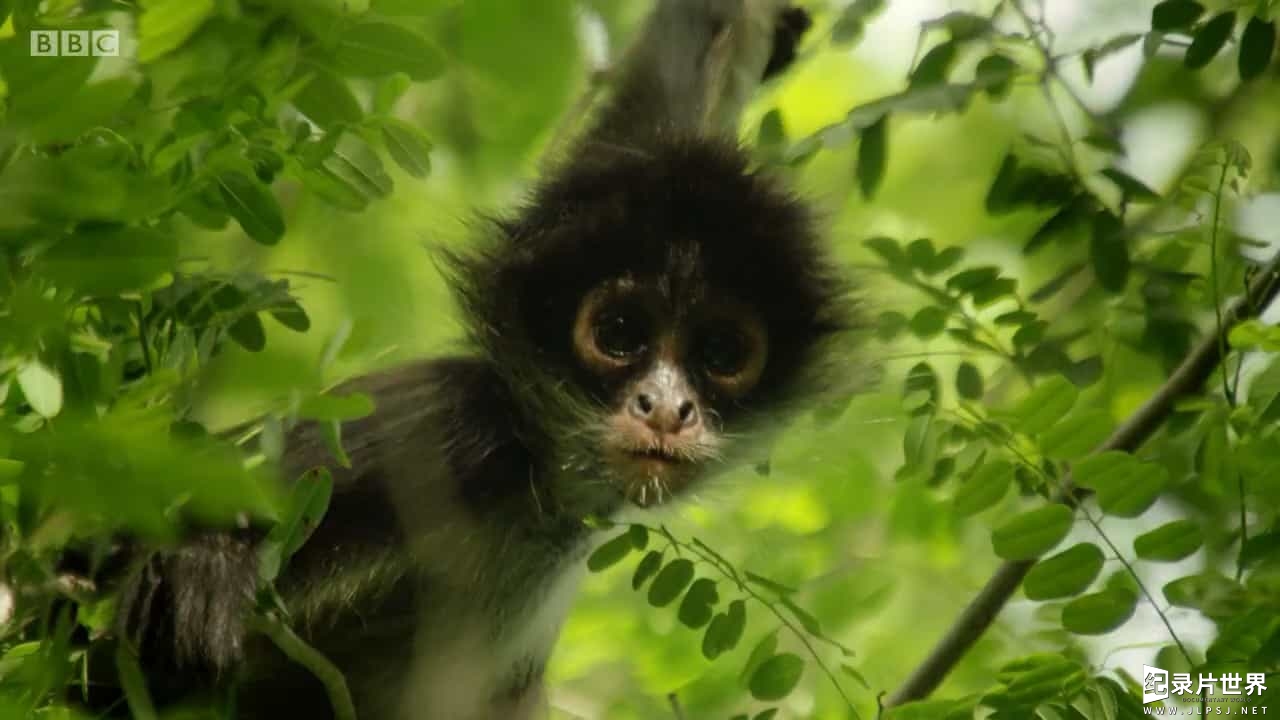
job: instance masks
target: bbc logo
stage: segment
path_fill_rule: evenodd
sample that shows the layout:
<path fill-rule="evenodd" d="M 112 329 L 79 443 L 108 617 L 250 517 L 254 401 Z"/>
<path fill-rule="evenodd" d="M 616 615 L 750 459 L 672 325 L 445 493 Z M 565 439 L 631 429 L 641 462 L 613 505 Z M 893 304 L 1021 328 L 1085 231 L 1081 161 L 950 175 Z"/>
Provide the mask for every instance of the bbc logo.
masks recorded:
<path fill-rule="evenodd" d="M 30 55 L 34 57 L 77 56 L 119 56 L 119 30 L 65 30 L 61 31 L 49 30 L 35 30 L 30 32 Z"/>

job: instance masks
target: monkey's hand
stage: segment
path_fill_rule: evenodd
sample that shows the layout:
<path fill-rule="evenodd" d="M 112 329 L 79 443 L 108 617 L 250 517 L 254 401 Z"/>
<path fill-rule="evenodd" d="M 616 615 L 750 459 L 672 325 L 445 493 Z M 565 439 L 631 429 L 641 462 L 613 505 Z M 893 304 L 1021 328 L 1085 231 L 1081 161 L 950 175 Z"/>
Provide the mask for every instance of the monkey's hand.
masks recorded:
<path fill-rule="evenodd" d="M 810 22 L 803 10 L 789 7 L 789 0 L 660 0 L 637 48 L 658 71 L 660 82 L 676 120 L 684 114 L 698 132 L 735 132 L 740 112 L 766 74 L 778 71 L 794 57 L 796 43 Z"/>
<path fill-rule="evenodd" d="M 795 56 L 795 46 L 810 23 L 805 11 L 789 6 L 789 0 L 659 0 L 624 62 L 618 82 L 612 116 L 602 124 L 606 135 L 624 138 L 642 135 L 641 128 L 668 128 L 700 136 L 717 135 L 736 136 L 739 113 L 764 78 L 783 69 Z"/>
<path fill-rule="evenodd" d="M 252 544 L 247 538 L 225 533 L 205 533 L 174 550 L 152 553 L 139 562 L 122 587 L 119 597 L 118 632 L 137 649 L 144 666 L 161 675 L 168 685 L 197 685 L 209 683 L 241 660 L 246 612 L 250 612 L 257 588 L 257 558 Z"/>

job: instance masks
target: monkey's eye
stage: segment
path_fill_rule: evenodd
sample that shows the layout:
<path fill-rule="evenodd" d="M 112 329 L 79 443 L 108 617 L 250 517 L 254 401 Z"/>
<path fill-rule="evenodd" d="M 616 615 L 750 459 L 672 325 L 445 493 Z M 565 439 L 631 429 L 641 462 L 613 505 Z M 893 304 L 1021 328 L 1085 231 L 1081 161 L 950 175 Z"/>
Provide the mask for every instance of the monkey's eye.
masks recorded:
<path fill-rule="evenodd" d="M 738 328 L 726 324 L 714 326 L 705 331 L 698 345 L 697 354 L 704 368 L 713 375 L 727 377 L 735 375 L 742 371 L 747 363 L 750 350 L 747 339 Z"/>
<path fill-rule="evenodd" d="M 594 340 L 600 351 L 613 358 L 626 359 L 644 352 L 650 339 L 650 327 L 643 314 L 633 307 L 619 307 L 604 310 L 596 318 L 594 325 Z"/>

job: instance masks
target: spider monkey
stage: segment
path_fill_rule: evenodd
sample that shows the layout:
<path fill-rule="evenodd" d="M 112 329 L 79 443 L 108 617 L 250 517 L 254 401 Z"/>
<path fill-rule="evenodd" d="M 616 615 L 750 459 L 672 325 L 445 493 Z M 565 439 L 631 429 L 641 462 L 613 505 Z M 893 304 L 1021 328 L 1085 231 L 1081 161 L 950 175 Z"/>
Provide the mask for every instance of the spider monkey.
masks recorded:
<path fill-rule="evenodd" d="M 754 170 L 734 139 L 740 109 L 761 80 L 789 64 L 809 16 L 781 0 L 659 0 L 613 78 L 613 89 L 592 123 L 534 187 L 522 207 L 488 222 L 475 245 L 448 254 L 443 264 L 469 329 L 470 354 L 433 359 L 353 381 L 346 389 L 371 394 L 376 412 L 342 429 L 352 469 L 337 468 L 329 512 L 276 583 L 297 633 L 341 669 L 363 720 L 481 720 L 536 717 L 543 704 L 540 679 L 595 535 L 583 518 L 616 516 L 627 507 L 655 507 L 753 454 L 770 429 L 828 389 L 833 376 L 831 345 L 854 324 L 845 282 L 820 242 L 810 210 L 774 180 Z M 244 627 L 258 588 L 254 533 L 211 531 L 141 562 L 121 591 L 118 635 L 137 648 L 157 698 L 234 684 L 234 711 L 239 718 L 331 718 L 328 698 L 315 678 Z M 291 477 L 329 460 L 321 431 L 305 424 L 290 432 L 282 471 Z"/>

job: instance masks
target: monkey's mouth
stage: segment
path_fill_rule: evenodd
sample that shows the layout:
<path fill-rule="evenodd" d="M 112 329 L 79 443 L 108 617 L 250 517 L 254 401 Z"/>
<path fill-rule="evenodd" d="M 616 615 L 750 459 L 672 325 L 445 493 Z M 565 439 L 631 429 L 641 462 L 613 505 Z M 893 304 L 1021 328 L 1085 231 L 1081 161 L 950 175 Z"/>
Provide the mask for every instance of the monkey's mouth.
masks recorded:
<path fill-rule="evenodd" d="M 631 457 L 642 462 L 653 462 L 665 465 L 677 465 L 686 463 L 688 460 L 682 457 L 673 449 L 660 446 L 632 449 L 627 452 Z"/>
<path fill-rule="evenodd" d="M 698 475 L 698 462 L 686 451 L 671 446 L 655 445 L 651 446 L 617 448 L 620 472 L 613 477 L 618 488 L 629 501 L 642 508 L 663 504 L 692 483 Z"/>

